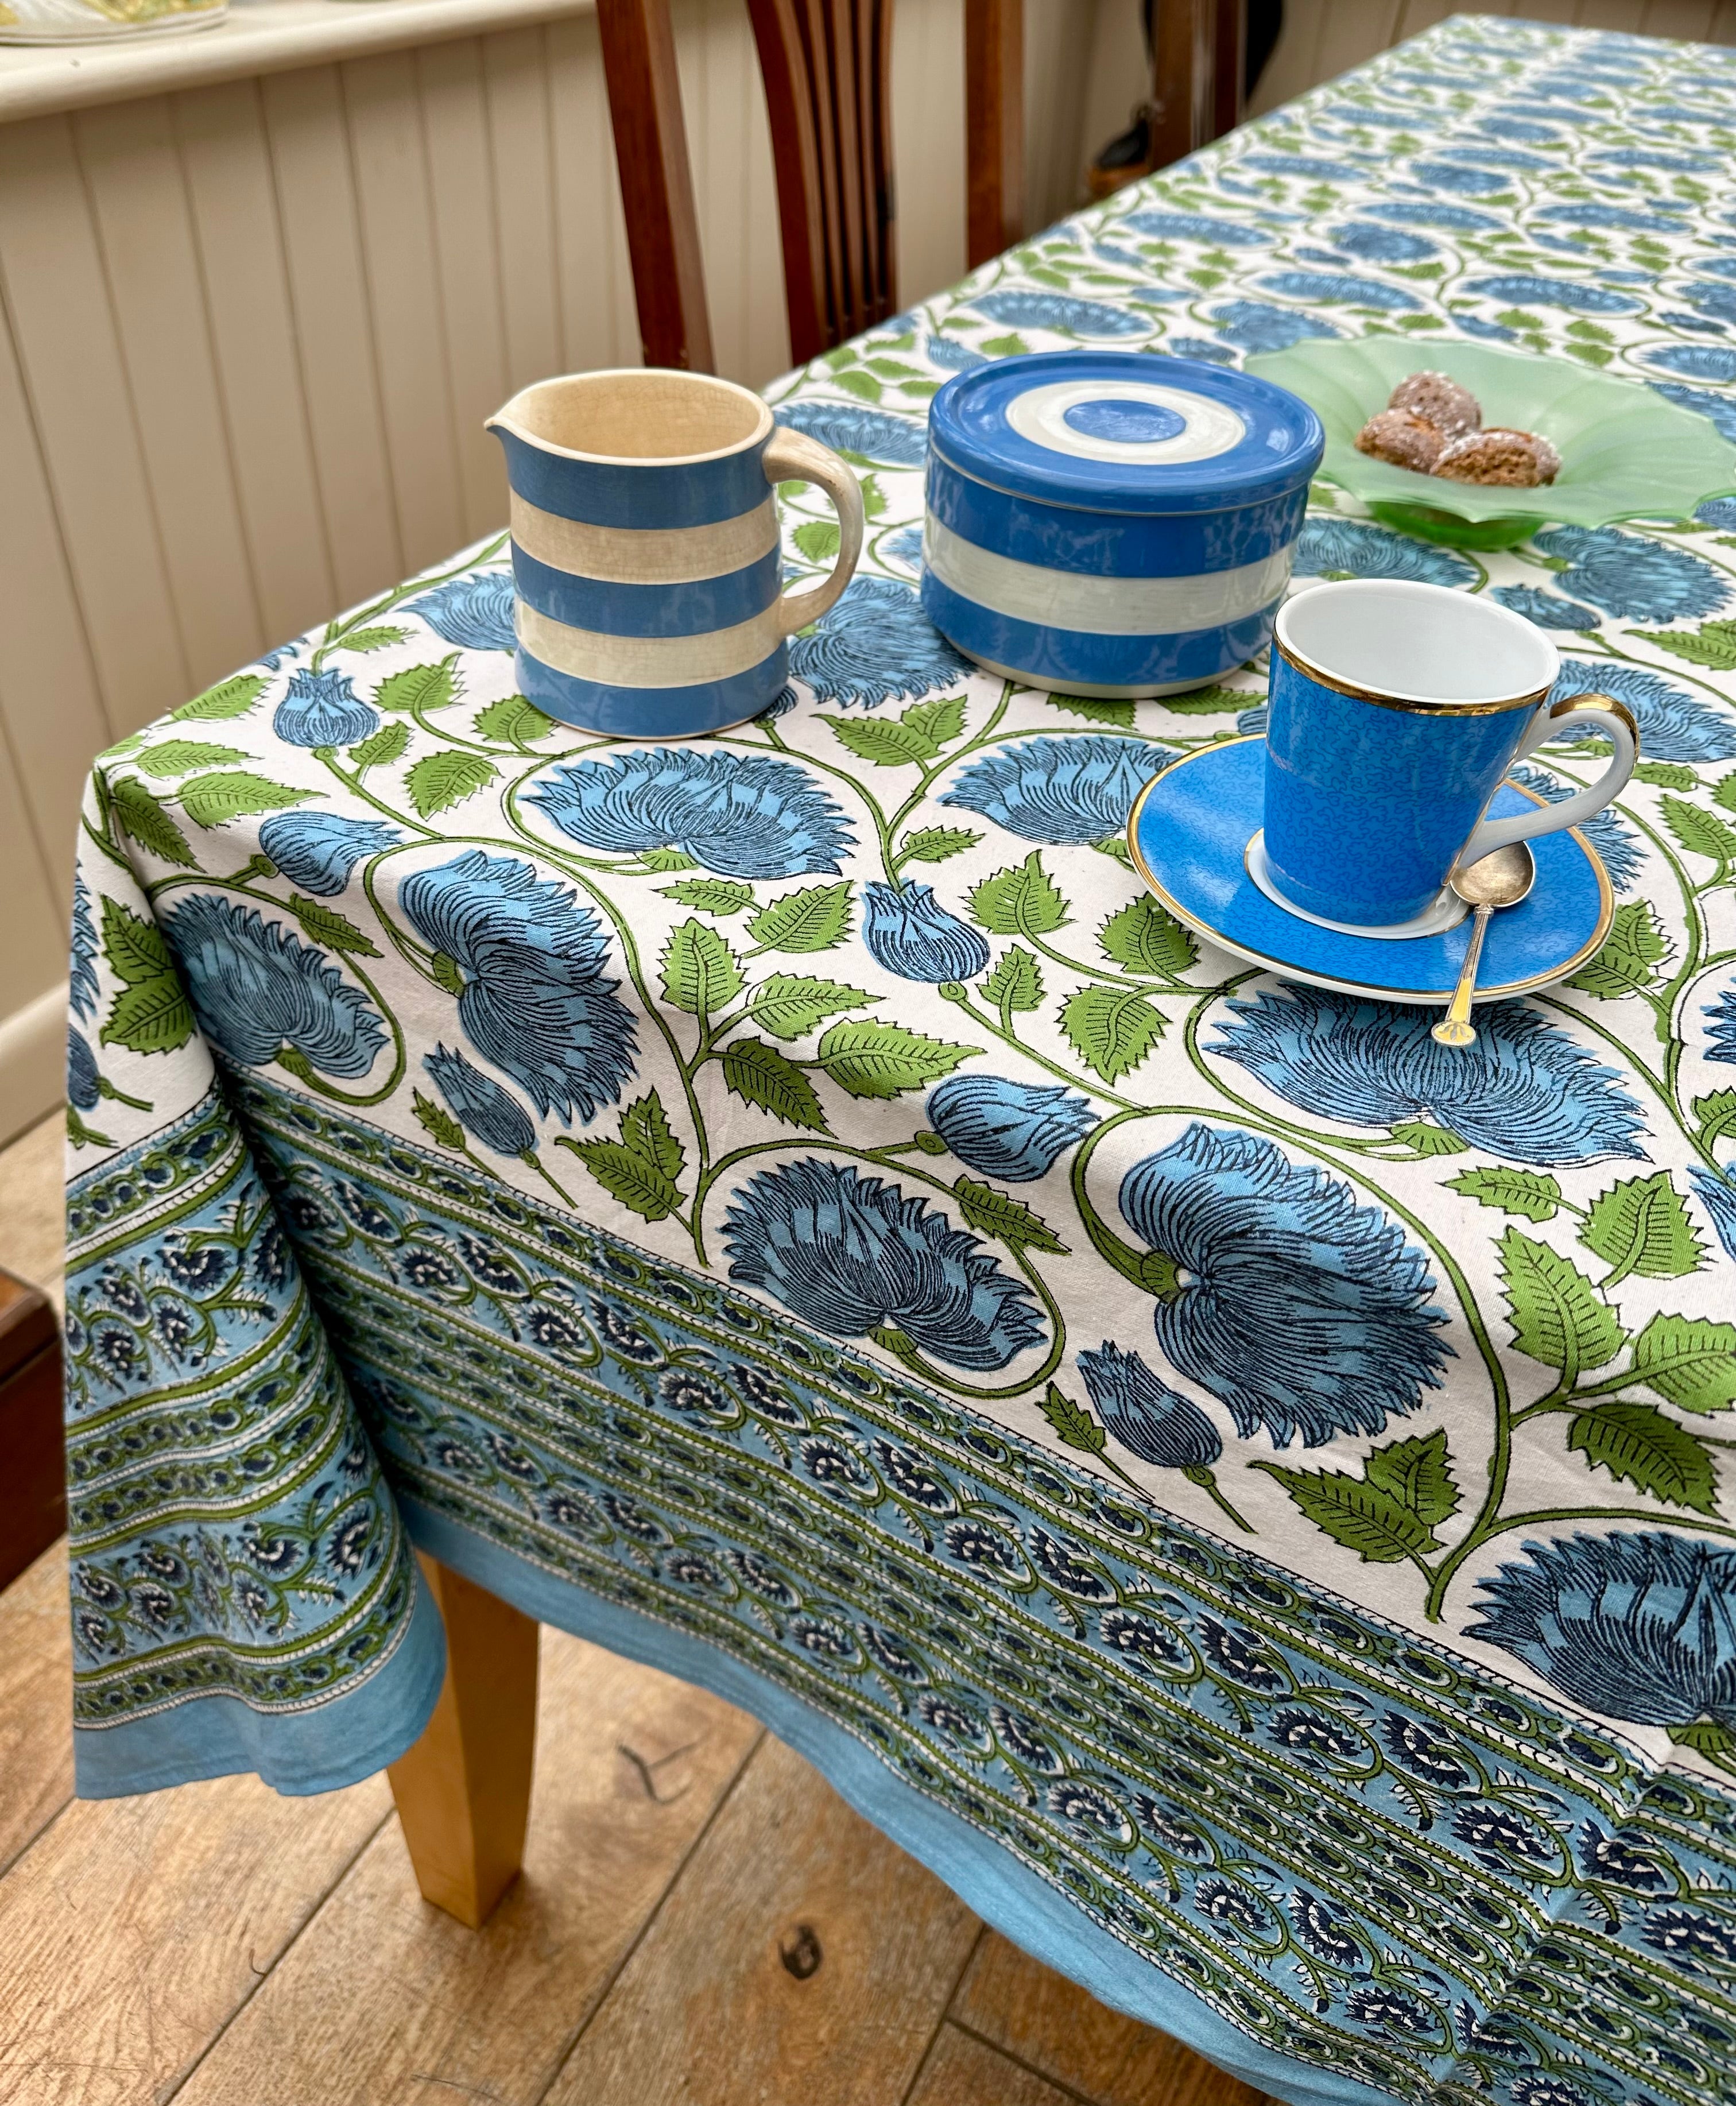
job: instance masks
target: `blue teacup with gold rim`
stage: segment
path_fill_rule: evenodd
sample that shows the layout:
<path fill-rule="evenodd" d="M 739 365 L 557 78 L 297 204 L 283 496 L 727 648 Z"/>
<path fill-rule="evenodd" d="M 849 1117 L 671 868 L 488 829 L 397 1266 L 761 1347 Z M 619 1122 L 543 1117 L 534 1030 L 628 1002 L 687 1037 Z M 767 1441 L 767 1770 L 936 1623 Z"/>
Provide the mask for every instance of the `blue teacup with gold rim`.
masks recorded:
<path fill-rule="evenodd" d="M 1263 829 L 1248 845 L 1248 875 L 1279 905 L 1326 925 L 1398 938 L 1437 932 L 1465 912 L 1447 885 L 1450 872 L 1507 844 L 1571 827 L 1604 809 L 1630 779 L 1638 756 L 1636 726 L 1628 709 L 1610 697 L 1586 693 L 1548 703 L 1561 663 L 1546 634 L 1521 616 L 1485 599 L 1433 585 L 1386 580 L 1353 580 L 1318 585 L 1293 597 L 1278 614 L 1271 670 Z M 1570 797 L 1507 818 L 1484 819 L 1485 809 L 1510 764 L 1559 733 L 1567 721 L 1598 727 L 1610 740 L 1613 755 L 1598 782 Z"/>

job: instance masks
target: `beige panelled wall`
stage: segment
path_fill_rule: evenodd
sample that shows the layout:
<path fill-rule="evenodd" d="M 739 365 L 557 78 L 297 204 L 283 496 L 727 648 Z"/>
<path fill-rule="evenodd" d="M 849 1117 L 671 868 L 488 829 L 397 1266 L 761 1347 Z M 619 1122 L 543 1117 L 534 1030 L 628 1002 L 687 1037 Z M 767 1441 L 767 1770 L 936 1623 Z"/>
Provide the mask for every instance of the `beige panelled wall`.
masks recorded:
<path fill-rule="evenodd" d="M 65 916 L 77 800 L 92 754 L 271 646 L 500 524 L 505 484 L 482 419 L 518 386 L 548 373 L 639 359 L 594 18 L 579 11 L 546 24 L 0 125 L 0 1136 L 46 1107 L 59 1052 L 51 1001 L 29 1013 L 30 1055 L 20 1063 L 20 1011 L 65 975 Z M 677 0 L 677 35 L 717 340 L 724 372 L 761 384 L 789 361 L 769 140 L 757 66 L 741 0 Z M 955 280 L 964 268 L 963 0 L 900 0 L 893 47 L 902 289 L 914 298 Z M 1032 224 L 1046 222 L 1074 201 L 1091 0 L 1027 0 Z"/>

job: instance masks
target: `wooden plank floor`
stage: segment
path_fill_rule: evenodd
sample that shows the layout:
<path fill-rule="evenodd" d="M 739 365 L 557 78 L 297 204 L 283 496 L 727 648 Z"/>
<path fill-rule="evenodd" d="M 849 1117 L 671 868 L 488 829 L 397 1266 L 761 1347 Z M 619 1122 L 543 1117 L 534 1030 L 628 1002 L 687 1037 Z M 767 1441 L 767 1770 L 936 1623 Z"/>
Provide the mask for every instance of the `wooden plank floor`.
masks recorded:
<path fill-rule="evenodd" d="M 0 1597 L 0 2106 L 1263 2106 L 1259 2096 L 1157 2033 L 1110 2011 L 981 1925 L 946 1887 L 850 1811 L 812 1769 L 740 1712 L 703 1692 L 550 1629 L 543 1631 L 539 1757 L 525 1875 L 477 1935 L 419 1900 L 383 1777 L 316 1799 L 284 1799 L 248 1777 L 126 1800 L 80 1803 L 71 1796 L 64 1547 L 56 1547 Z M 59 1146 L 46 1126 L 0 1153 L 0 1265 L 57 1288 Z"/>

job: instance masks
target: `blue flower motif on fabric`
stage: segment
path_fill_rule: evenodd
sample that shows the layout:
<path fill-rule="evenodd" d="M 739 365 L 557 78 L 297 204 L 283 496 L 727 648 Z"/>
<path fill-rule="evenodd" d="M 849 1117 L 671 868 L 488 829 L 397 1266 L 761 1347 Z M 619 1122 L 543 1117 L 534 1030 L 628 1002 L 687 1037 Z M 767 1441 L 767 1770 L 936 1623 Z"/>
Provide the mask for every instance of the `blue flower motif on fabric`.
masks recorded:
<path fill-rule="evenodd" d="M 1058 1084 L 1032 1085 L 983 1073 L 948 1077 L 929 1094 L 925 1109 L 929 1123 L 958 1159 L 982 1176 L 1010 1183 L 1030 1182 L 1044 1176 L 1062 1154 L 1097 1122 L 1089 1100 Z"/>
<path fill-rule="evenodd" d="M 1478 1008 L 1478 1042 L 1469 1049 L 1443 1048 L 1430 1036 L 1431 1013 L 1413 1006 L 1376 1001 L 1299 984 L 1228 1005 L 1234 1016 L 1210 1049 L 1247 1069 L 1277 1095 L 1309 1113 L 1357 1126 L 1384 1127 L 1412 1120 L 1438 1122 L 1476 1148 L 1502 1159 L 1539 1166 L 1642 1156 L 1643 1119 L 1614 1072 L 1522 1001 L 1501 1001 Z"/>
<path fill-rule="evenodd" d="M 937 800 L 943 805 L 976 812 L 1028 841 L 1081 845 L 1122 836 L 1139 791 L 1174 757 L 1168 749 L 1141 740 L 1085 734 L 1019 741 L 991 754 L 967 769 Z"/>
<path fill-rule="evenodd" d="M 1221 335 L 1245 351 L 1284 350 L 1308 338 L 1338 338 L 1343 333 L 1329 322 L 1298 310 L 1246 299 L 1235 299 L 1211 309 L 1210 318 Z"/>
<path fill-rule="evenodd" d="M 1593 201 L 1546 206 L 1536 215 L 1538 222 L 1611 231 L 1660 234 L 1680 238 L 1685 231 L 1681 222 L 1659 212 L 1648 213 Z"/>
<path fill-rule="evenodd" d="M 1640 840 L 1612 806 L 1579 823 L 1578 830 L 1587 838 L 1603 863 L 1615 890 L 1621 894 L 1631 890 L 1644 865 L 1644 850 Z M 1564 785 L 1544 769 L 1523 762 L 1510 767 L 1508 777 L 1554 802 L 1563 801 L 1575 793 L 1577 786 Z"/>
<path fill-rule="evenodd" d="M 201 892 L 171 909 L 159 925 L 176 957 L 200 1026 L 208 1041 L 238 1064 L 261 1068 L 279 1059 L 286 1046 L 315 1069 L 329 1076 L 353 1079 L 367 1073 L 387 1037 L 380 1017 L 360 990 L 349 985 L 322 956 L 257 912 Z"/>
<path fill-rule="evenodd" d="M 1705 1208 L 1725 1255 L 1736 1262 L 1736 1164 L 1723 1173 L 1698 1165 L 1690 1167 L 1689 1175 L 1694 1190 Z"/>
<path fill-rule="evenodd" d="M 812 437 L 839 452 L 885 467 L 919 468 L 926 458 L 926 432 L 924 421 L 899 417 L 862 406 L 806 400 L 779 405 L 775 415 L 779 423 Z"/>
<path fill-rule="evenodd" d="M 541 779 L 529 797 L 567 837 L 598 851 L 626 854 L 675 847 L 721 876 L 760 880 L 836 872 L 855 840 L 840 808 L 803 768 L 792 762 L 770 755 L 739 755 L 697 746 L 656 747 L 556 768 Z"/>
<path fill-rule="evenodd" d="M 989 362 L 985 354 L 976 351 L 957 338 L 942 334 L 936 334 L 927 337 L 924 345 L 924 354 L 931 365 L 947 371 L 965 371 Z"/>
<path fill-rule="evenodd" d="M 477 1068 L 461 1053 L 440 1045 L 423 1059 L 423 1067 L 467 1133 L 494 1152 L 508 1157 L 521 1158 L 535 1147 L 535 1129 L 521 1105 L 503 1087 Z"/>
<path fill-rule="evenodd" d="M 1649 350 L 1643 354 L 1645 363 L 1690 379 L 1703 379 L 1727 383 L 1736 379 L 1736 349 L 1707 345 L 1672 345 Z M 1729 499 L 1713 502 L 1730 503 Z"/>
<path fill-rule="evenodd" d="M 1134 212 L 1112 223 L 1115 232 L 1131 232 L 1157 240 L 1183 240 L 1213 246 L 1238 248 L 1271 245 L 1272 237 L 1268 232 L 1245 221 L 1231 220 L 1203 213 L 1167 209 L 1147 209 Z"/>
<path fill-rule="evenodd" d="M 273 716 L 275 736 L 288 743 L 310 749 L 348 746 L 369 736 L 382 722 L 378 710 L 356 695 L 349 675 L 333 669 L 317 671 L 305 667 L 294 672 Z"/>
<path fill-rule="evenodd" d="M 1371 203 L 1359 208 L 1359 217 L 1409 226 L 1430 226 L 1453 231 L 1485 231 L 1500 229 L 1504 223 L 1493 214 L 1471 207 L 1418 200 L 1397 199 Z"/>
<path fill-rule="evenodd" d="M 1729 531 L 1736 530 L 1736 496 L 1707 500 L 1696 508 L 1695 517 L 1702 524 Z"/>
<path fill-rule="evenodd" d="M 399 902 L 423 939 L 461 970 L 463 983 L 457 1008 L 465 1034 L 488 1060 L 520 1082 L 544 1117 L 557 1108 L 565 1120 L 589 1121 L 600 1105 L 615 1102 L 634 1072 L 635 1019 L 615 992 L 620 982 L 604 975 L 609 941 L 569 887 L 539 879 L 530 863 L 472 849 L 447 863 L 414 872 L 400 887 Z"/>
<path fill-rule="evenodd" d="M 1672 621 L 1700 618 L 1717 613 L 1729 602 L 1729 588 L 1718 571 L 1702 558 L 1651 538 L 1609 526 L 1591 528 L 1570 525 L 1546 530 L 1535 535 L 1535 545 L 1548 556 L 1568 560 L 1570 566 L 1560 576 L 1560 591 L 1589 600 L 1608 614 L 1634 619 Z"/>
<path fill-rule="evenodd" d="M 1702 1013 L 1709 1019 L 1709 1042 L 1704 1053 L 1707 1060 L 1736 1064 L 1736 980 L 1733 980 L 1712 1002 L 1705 1006 Z"/>
<path fill-rule="evenodd" d="M 1315 1167 L 1295 1167 L 1269 1140 L 1193 1123 L 1177 1141 L 1130 1168 L 1120 1187 L 1121 1212 L 1152 1251 L 1145 1271 L 1157 1282 L 1154 1324 L 1158 1344 L 1172 1366 L 1227 1405 L 1243 1438 L 1264 1424 L 1278 1449 L 1300 1433 L 1304 1447 L 1319 1446 L 1342 1432 L 1375 1432 L 1418 1407 L 1425 1387 L 1438 1387 L 1451 1348 L 1434 1334 L 1447 1316 L 1430 1301 L 1434 1285 L 1424 1258 L 1376 1208 L 1360 1206 L 1352 1189 Z"/>
<path fill-rule="evenodd" d="M 1471 196 L 1489 195 L 1508 188 L 1508 179 L 1495 169 L 1440 159 L 1412 162 L 1409 173 L 1414 178 L 1432 187 Z"/>
<path fill-rule="evenodd" d="M 1345 273 L 1288 271 L 1268 275 L 1258 280 L 1262 288 L 1295 299 L 1345 304 L 1390 311 L 1414 311 L 1422 303 L 1412 293 L 1375 279 L 1362 278 Z"/>
<path fill-rule="evenodd" d="M 1497 1576 L 1478 1582 L 1488 1597 L 1472 1605 L 1483 1622 L 1465 1626 L 1463 1634 L 1508 1651 L 1573 1701 L 1602 1715 L 1641 1725 L 1680 1727 L 1704 1720 L 1736 1729 L 1736 1549 L 1661 1533 L 1588 1536 L 1525 1545 L 1523 1561 L 1501 1566 Z"/>
<path fill-rule="evenodd" d="M 1626 705 L 1636 719 L 1642 754 L 1653 760 L 1695 763 L 1736 759 L 1736 710 L 1702 701 L 1648 669 L 1610 659 L 1585 660 L 1566 658 L 1548 699 L 1552 702 L 1582 692 L 1604 692 Z M 1557 743 L 1575 743 L 1597 735 L 1595 726 L 1581 723 L 1567 724 L 1557 735 Z"/>
<path fill-rule="evenodd" d="M 1412 262 L 1424 260 L 1438 254 L 1438 244 L 1421 235 L 1396 229 L 1352 220 L 1328 230 L 1328 236 L 1340 249 L 1363 260 L 1380 262 Z"/>
<path fill-rule="evenodd" d="M 1104 302 L 1049 293 L 1010 289 L 993 291 L 973 298 L 969 304 L 991 320 L 1011 328 L 1032 328 L 1089 338 L 1118 338 L 1146 334 L 1150 321 Z"/>
<path fill-rule="evenodd" d="M 1474 565 L 1456 550 L 1421 541 L 1370 522 L 1332 517 L 1308 518 L 1296 544 L 1293 567 L 1297 575 L 1339 577 L 1353 576 L 1410 580 L 1456 588 L 1469 588 L 1479 576 Z"/>
<path fill-rule="evenodd" d="M 94 1016 L 98 1005 L 100 991 L 96 970 L 98 942 L 90 892 L 81 874 L 75 874 L 73 894 L 70 944 L 69 1004 L 75 1013 L 86 1021 Z"/>
<path fill-rule="evenodd" d="M 1235 353 L 1225 345 L 1190 336 L 1182 336 L 1167 339 L 1163 345 L 1164 352 L 1170 356 L 1222 366 L 1233 366 L 1237 361 Z"/>
<path fill-rule="evenodd" d="M 1591 631 L 1600 627 L 1603 617 L 1596 609 L 1563 598 L 1553 593 L 1527 585 L 1501 585 L 1491 588 L 1491 597 L 1501 605 L 1546 629 L 1573 631 Z"/>
<path fill-rule="evenodd" d="M 1216 1462 L 1223 1454 L 1220 1436 L 1199 1407 L 1163 1382 L 1137 1354 L 1107 1340 L 1095 1351 L 1081 1351 L 1075 1358 L 1090 1400 L 1112 1436 L 1139 1459 L 1157 1467 L 1174 1469 L 1203 1468 Z"/>
<path fill-rule="evenodd" d="M 260 847 L 291 883 L 314 896 L 333 897 L 343 892 L 356 863 L 405 839 L 400 830 L 380 820 L 350 818 L 319 810 L 274 813 L 262 822 L 259 831 Z"/>
<path fill-rule="evenodd" d="M 923 531 L 919 524 L 897 528 L 878 544 L 878 553 L 883 561 L 891 561 L 907 567 L 915 573 L 921 567 Z"/>
<path fill-rule="evenodd" d="M 1628 315 L 1640 311 L 1640 302 L 1629 295 L 1611 292 L 1577 280 L 1549 278 L 1537 274 L 1516 273 L 1466 280 L 1463 290 L 1511 306 L 1552 307 L 1577 314 Z"/>
<path fill-rule="evenodd" d="M 883 968 L 903 978 L 935 984 L 971 980 L 987 969 L 991 952 L 984 936 L 937 901 L 932 887 L 906 881 L 898 885 L 873 880 L 862 887 L 862 940 Z"/>
<path fill-rule="evenodd" d="M 894 580 L 865 576 L 856 579 L 818 624 L 790 641 L 790 668 L 793 677 L 803 682 L 821 701 L 873 708 L 893 697 L 919 697 L 939 686 L 956 684 L 973 670 L 966 661 L 928 621 L 914 590 Z"/>
<path fill-rule="evenodd" d="M 1729 396 L 1676 383 L 1655 382 L 1649 383 L 1655 392 L 1667 400 L 1707 417 L 1725 438 L 1736 443 L 1736 400 Z"/>
<path fill-rule="evenodd" d="M 1044 1328 L 1027 1288 L 1004 1273 L 976 1238 L 952 1226 L 946 1217 L 897 1187 L 818 1158 L 807 1158 L 761 1174 L 733 1193 L 724 1228 L 732 1279 L 764 1290 L 797 1315 L 832 1338 L 861 1338 L 890 1324 L 946 1364 L 973 1370 L 995 1371 L 1043 1341 Z"/>
<path fill-rule="evenodd" d="M 86 1039 L 76 1028 L 68 1025 L 66 1047 L 66 1093 L 69 1101 L 81 1112 L 94 1109 L 101 1097 L 101 1078 L 96 1060 Z"/>
<path fill-rule="evenodd" d="M 513 580 L 508 570 L 487 570 L 450 580 L 405 603 L 405 612 L 418 616 L 447 643 L 463 649 L 512 651 L 515 646 Z"/>

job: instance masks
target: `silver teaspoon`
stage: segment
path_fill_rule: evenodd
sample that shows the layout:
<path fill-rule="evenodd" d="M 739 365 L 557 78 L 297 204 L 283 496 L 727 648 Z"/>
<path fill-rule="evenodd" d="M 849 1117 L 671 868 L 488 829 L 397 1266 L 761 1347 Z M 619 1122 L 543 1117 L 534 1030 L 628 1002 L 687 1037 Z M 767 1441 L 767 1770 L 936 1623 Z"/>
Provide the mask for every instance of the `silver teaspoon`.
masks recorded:
<path fill-rule="evenodd" d="M 1467 867 L 1452 872 L 1449 881 L 1456 894 L 1474 909 L 1474 925 L 1447 1015 L 1432 1028 L 1432 1037 L 1443 1045 L 1461 1049 L 1475 1044 L 1478 1034 L 1470 1019 L 1477 971 L 1489 921 L 1495 909 L 1512 906 L 1526 898 L 1535 880 L 1535 863 L 1529 848 L 1522 841 L 1498 849 Z"/>

